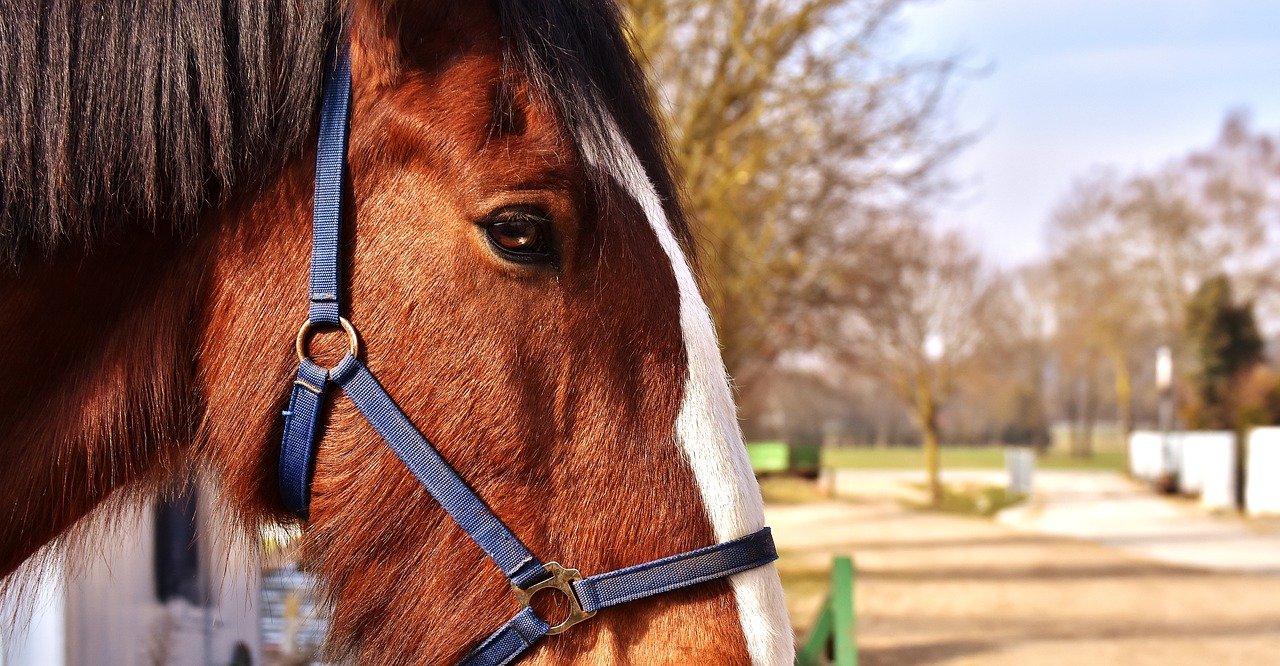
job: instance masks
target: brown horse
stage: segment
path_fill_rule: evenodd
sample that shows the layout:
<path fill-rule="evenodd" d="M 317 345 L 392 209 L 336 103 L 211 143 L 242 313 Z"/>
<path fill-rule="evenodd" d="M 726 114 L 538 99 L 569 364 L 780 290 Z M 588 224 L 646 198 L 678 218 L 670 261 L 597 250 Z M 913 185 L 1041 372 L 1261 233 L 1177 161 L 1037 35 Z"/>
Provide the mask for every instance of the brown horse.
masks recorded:
<path fill-rule="evenodd" d="M 213 480 L 245 534 L 291 519 L 280 501 L 276 473 L 295 331 L 304 318 L 319 81 L 328 44 L 343 19 L 350 24 L 354 79 L 344 235 L 346 285 L 367 363 L 460 475 L 531 550 L 592 575 L 739 537 L 764 526 L 761 501 L 745 455 L 711 321 L 691 271 L 691 239 L 654 109 L 613 0 L 446 2 L 415 0 L 165 2 L 0 0 L 0 249 L 0 471 L 0 574 L 12 582 L 22 562 L 86 546 L 74 536 L 194 469 Z M 330 396 L 301 546 L 304 560 L 329 595 L 333 657 L 366 664 L 453 663 L 518 607 L 504 578 L 454 524 L 349 403 Z M 776 572 L 772 565 L 612 609 L 537 646 L 523 663 L 791 663 L 792 640 Z M 515 261 L 484 221 L 513 216 L 543 250 L 545 261 Z M 313 347 L 344 343 L 326 334 Z"/>

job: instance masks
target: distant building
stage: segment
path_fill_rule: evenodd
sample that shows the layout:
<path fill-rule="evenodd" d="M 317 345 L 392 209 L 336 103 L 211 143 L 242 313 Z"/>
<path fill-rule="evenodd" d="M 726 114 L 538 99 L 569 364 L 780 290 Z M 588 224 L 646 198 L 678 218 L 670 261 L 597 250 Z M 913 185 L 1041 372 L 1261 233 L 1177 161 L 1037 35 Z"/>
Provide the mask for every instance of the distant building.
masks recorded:
<path fill-rule="evenodd" d="M 175 500 L 152 504 L 120 519 L 117 526 L 95 545 L 101 550 L 84 556 L 86 568 L 63 581 L 63 571 L 46 572 L 28 622 L 19 621 L 24 629 L 5 639 L 12 627 L 0 627 L 0 666 L 245 666 L 263 663 L 258 617 L 259 577 L 247 574 L 257 568 L 256 549 L 237 547 L 221 531 L 220 520 L 212 520 L 211 502 L 205 493 L 192 493 Z M 0 616 L 0 623 L 13 622 L 12 608 Z"/>

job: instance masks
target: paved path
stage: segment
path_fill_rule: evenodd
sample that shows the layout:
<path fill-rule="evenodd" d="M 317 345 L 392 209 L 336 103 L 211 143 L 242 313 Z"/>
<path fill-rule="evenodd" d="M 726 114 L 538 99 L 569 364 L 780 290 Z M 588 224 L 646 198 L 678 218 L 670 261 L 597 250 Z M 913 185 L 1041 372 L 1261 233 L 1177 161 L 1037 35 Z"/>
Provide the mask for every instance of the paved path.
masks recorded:
<path fill-rule="evenodd" d="M 1210 570 L 1280 575 L 1280 524 L 1273 520 L 1247 520 L 1234 514 L 1212 513 L 1201 508 L 1194 500 L 1161 496 L 1115 472 L 1050 470 L 1035 472 L 1033 496 L 1027 504 L 1001 512 L 998 521 L 1020 531 L 1089 540 L 1155 561 Z M 875 497 L 923 502 L 924 473 L 916 470 L 842 470 L 829 480 L 837 497 Z M 1005 484 L 1007 477 L 1003 471 L 969 470 L 943 470 L 944 483 Z"/>
<path fill-rule="evenodd" d="M 1146 534 L 1123 526 L 1142 512 L 1141 491 L 1116 478 L 1084 479 L 1072 500 L 1070 476 L 1040 475 L 1041 489 L 1033 505 L 1040 514 L 1026 516 L 1017 529 L 996 521 L 909 511 L 897 500 L 911 496 L 924 476 L 913 472 L 852 472 L 833 479 L 839 498 L 815 503 L 768 506 L 766 510 L 782 555 L 779 562 L 793 619 L 803 636 L 824 595 L 832 554 L 856 556 L 858 632 L 863 666 L 1183 666 L 1280 663 L 1280 577 L 1162 564 L 1122 547 L 1099 545 L 1078 524 L 1110 525 L 1109 539 Z M 947 482 L 999 483 L 1001 474 L 952 472 L 943 474 Z M 1171 525 L 1200 524 L 1194 507 L 1175 503 Z M 1034 528 L 1040 523 L 1074 527 L 1073 539 L 1045 534 Z M 1110 511 L 1095 508 L 1108 502 L 1120 508 Z M 1157 498 L 1154 506 L 1168 508 L 1168 501 Z M 1231 519 L 1208 518 L 1212 526 Z"/>
<path fill-rule="evenodd" d="M 1273 523 L 1246 520 L 1231 514 L 1211 514 L 1191 500 L 1160 496 L 1116 473 L 1045 471 L 1037 474 L 1032 498 L 1026 505 L 1003 511 L 999 517 L 1000 522 L 1016 529 L 1090 540 L 1156 561 L 1211 570 L 1280 575 L 1280 532 Z"/>

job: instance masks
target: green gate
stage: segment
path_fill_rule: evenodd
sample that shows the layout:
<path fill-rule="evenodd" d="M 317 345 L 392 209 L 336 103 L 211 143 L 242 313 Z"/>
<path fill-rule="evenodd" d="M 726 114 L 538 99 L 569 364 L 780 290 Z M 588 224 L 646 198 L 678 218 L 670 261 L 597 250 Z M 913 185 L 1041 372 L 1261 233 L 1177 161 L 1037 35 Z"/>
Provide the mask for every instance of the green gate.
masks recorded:
<path fill-rule="evenodd" d="M 829 662 L 835 666 L 858 666 L 858 654 L 856 636 L 856 621 L 854 601 L 854 569 L 852 559 L 847 556 L 839 556 L 834 559 L 831 577 L 831 587 L 827 598 L 824 602 L 810 635 L 798 653 L 796 660 L 797 666 L 817 666 Z"/>

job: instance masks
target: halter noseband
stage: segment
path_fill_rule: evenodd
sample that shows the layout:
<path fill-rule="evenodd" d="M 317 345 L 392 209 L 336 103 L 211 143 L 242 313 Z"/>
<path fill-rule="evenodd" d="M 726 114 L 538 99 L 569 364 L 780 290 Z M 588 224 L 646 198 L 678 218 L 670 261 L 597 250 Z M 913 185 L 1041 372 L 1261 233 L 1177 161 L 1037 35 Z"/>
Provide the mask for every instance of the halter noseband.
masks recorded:
<path fill-rule="evenodd" d="M 462 659 L 460 666 L 499 666 L 509 663 L 544 636 L 557 634 L 595 615 L 599 609 L 722 578 L 772 562 L 778 558 L 769 527 L 734 540 L 607 573 L 583 577 L 577 570 L 537 559 L 465 483 L 401 411 L 359 357 L 358 336 L 352 324 L 342 317 L 339 260 L 343 173 L 345 164 L 351 79 L 348 33 L 342 30 L 325 77 L 317 155 L 308 319 L 298 333 L 297 348 L 300 363 L 285 416 L 285 432 L 280 455 L 279 482 L 284 504 L 304 521 L 308 516 L 310 481 L 318 442 L 316 436 L 321 406 L 330 382 L 341 389 L 432 496 L 509 579 L 522 610 Z M 341 327 L 349 337 L 349 351 L 333 369 L 326 369 L 314 364 L 305 351 L 308 332 L 314 326 Z M 538 617 L 529 603 L 535 592 L 554 587 L 566 598 L 570 611 L 566 619 L 554 627 Z"/>

